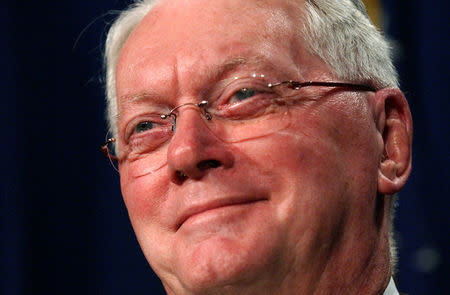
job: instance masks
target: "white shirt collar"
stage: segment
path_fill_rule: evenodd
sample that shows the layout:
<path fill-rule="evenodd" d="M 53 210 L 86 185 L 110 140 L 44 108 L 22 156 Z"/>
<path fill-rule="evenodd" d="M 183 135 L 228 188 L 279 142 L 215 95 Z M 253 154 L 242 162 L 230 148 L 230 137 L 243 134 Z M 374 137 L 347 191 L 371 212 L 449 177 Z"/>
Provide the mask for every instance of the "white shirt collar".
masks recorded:
<path fill-rule="evenodd" d="M 390 281 L 383 295 L 399 295 L 399 293 L 395 285 L 393 278 L 391 277 Z"/>

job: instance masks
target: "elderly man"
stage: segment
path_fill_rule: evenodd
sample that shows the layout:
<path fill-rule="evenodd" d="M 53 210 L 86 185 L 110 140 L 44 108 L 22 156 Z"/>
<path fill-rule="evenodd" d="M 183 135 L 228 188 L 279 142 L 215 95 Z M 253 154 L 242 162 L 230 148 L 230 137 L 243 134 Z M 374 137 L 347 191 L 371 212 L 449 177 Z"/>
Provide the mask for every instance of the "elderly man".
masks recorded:
<path fill-rule="evenodd" d="M 356 0 L 161 0 L 139 2 L 121 14 L 109 31 L 106 47 L 108 107 L 111 130 L 115 137 L 108 140 L 114 147 L 104 146 L 112 160 L 117 160 L 122 192 L 134 230 L 147 260 L 161 280 L 168 294 L 398 294 L 392 280 L 394 249 L 390 235 L 393 195 L 403 187 L 411 170 L 412 121 L 406 98 L 399 89 L 386 42 L 371 24 L 361 3 Z"/>

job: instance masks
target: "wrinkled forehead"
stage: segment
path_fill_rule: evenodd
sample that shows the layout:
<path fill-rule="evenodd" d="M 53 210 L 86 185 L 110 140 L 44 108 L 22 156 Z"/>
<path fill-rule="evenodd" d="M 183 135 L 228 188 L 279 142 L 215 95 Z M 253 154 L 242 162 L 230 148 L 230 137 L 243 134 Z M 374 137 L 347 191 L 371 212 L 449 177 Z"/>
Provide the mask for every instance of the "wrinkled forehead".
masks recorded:
<path fill-rule="evenodd" d="M 253 0 L 218 0 L 214 1 L 200 0 L 180 0 L 176 1 L 162 0 L 149 12 L 130 35 L 123 48 L 118 62 L 116 83 L 118 98 L 152 85 L 163 83 L 174 85 L 186 81 L 189 76 L 189 84 L 203 73 L 211 73 L 209 68 L 240 57 L 250 60 L 257 58 L 279 64 L 282 69 L 301 65 L 302 71 L 307 71 L 307 65 L 311 63 L 311 59 L 307 54 L 301 41 L 302 13 L 303 1 L 273 0 L 269 1 Z"/>
<path fill-rule="evenodd" d="M 210 31 L 210 33 L 220 33 L 226 36 L 232 34 L 236 30 L 243 30 L 246 28 L 259 27 L 264 32 L 261 34 L 275 34 L 288 28 L 292 29 L 293 20 L 297 18 L 303 6 L 303 0 L 297 0 L 293 1 L 285 0 L 212 0 L 160 0 L 144 18 L 134 33 L 139 33 L 139 28 L 146 30 L 147 28 L 151 27 L 156 31 L 167 31 L 169 39 L 174 36 L 178 37 L 178 33 L 184 33 L 188 36 L 193 35 L 201 31 Z"/>
<path fill-rule="evenodd" d="M 152 57 L 155 61 L 162 60 L 175 56 L 199 54 L 214 50 L 225 51 L 232 47 L 244 44 L 250 46 L 259 42 L 269 46 L 273 43 L 286 43 L 286 48 L 289 43 L 287 38 L 293 38 L 297 33 L 297 29 L 300 25 L 300 19 L 298 15 L 299 7 L 298 3 L 294 5 L 290 1 L 230 0 L 207 1 L 203 0 L 180 0 L 176 1 L 162 0 L 149 12 L 130 35 L 122 50 L 119 63 L 125 60 L 129 63 L 141 61 L 144 56 Z M 270 50 L 267 48 L 261 48 L 259 50 Z"/>

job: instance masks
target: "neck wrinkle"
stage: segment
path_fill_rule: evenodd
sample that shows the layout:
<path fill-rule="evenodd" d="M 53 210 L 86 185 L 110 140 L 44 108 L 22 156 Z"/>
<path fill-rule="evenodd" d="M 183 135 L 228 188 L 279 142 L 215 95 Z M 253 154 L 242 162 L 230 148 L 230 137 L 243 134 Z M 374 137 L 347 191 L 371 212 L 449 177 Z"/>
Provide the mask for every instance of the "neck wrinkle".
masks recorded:
<path fill-rule="evenodd" d="M 388 222 L 387 218 L 388 214 L 385 214 L 381 219 L 377 218 L 374 233 L 370 237 L 370 242 L 359 237 L 354 238 L 356 245 L 347 243 L 338 248 L 330 255 L 330 259 L 327 264 L 318 282 L 314 291 L 309 294 L 320 295 L 351 295 L 353 294 L 382 295 L 388 284 L 391 276 L 390 251 L 388 237 Z M 383 203 L 378 210 L 383 210 L 383 212 L 389 212 L 389 202 L 377 199 L 376 201 Z M 343 242 L 350 239 L 342 237 Z"/>

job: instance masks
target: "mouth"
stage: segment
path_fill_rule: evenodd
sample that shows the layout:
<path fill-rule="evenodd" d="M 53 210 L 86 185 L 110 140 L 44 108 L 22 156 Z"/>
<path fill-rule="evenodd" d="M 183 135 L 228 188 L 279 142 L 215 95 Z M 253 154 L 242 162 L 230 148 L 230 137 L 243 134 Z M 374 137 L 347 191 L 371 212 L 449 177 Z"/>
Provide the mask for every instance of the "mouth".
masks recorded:
<path fill-rule="evenodd" d="M 203 204 L 189 208 L 183 212 L 177 220 L 176 226 L 176 230 L 180 229 L 181 226 L 189 219 L 193 217 L 212 210 L 226 207 L 237 206 L 241 206 L 248 205 L 254 203 L 263 201 L 267 201 L 267 198 L 232 198 L 230 199 L 226 199 L 214 201 L 209 203 Z"/>

